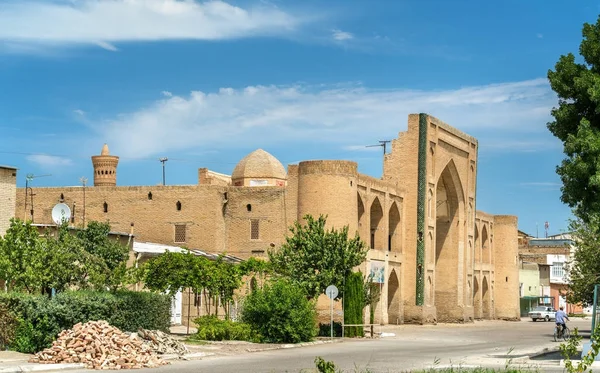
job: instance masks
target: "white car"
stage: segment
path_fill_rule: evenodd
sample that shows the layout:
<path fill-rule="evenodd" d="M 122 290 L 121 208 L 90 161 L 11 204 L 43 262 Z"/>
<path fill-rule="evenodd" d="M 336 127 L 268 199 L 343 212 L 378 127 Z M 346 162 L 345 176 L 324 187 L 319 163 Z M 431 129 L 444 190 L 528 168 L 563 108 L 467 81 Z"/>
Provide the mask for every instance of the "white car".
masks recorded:
<path fill-rule="evenodd" d="M 538 320 L 550 321 L 555 319 L 555 315 L 556 311 L 553 307 L 542 306 L 538 306 L 528 313 L 528 315 L 534 322 Z"/>

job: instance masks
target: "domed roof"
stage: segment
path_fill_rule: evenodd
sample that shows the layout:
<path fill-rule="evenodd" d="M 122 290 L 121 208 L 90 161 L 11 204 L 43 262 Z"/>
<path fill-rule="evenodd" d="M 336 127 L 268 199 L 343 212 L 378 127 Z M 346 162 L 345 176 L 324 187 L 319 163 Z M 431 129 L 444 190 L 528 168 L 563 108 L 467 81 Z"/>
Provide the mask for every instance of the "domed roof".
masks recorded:
<path fill-rule="evenodd" d="M 273 156 L 269 153 L 261 149 L 257 149 L 246 156 L 237 164 L 232 174 L 232 179 L 251 178 L 287 179 L 287 175 L 284 166 Z"/>

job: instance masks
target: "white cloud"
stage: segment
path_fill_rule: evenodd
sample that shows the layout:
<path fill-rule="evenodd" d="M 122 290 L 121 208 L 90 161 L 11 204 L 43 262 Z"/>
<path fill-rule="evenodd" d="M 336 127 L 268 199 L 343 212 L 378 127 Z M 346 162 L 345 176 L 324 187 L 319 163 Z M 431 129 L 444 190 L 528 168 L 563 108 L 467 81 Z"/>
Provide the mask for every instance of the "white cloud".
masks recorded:
<path fill-rule="evenodd" d="M 35 163 L 41 167 L 52 168 L 67 166 L 71 166 L 73 163 L 71 159 L 66 158 L 58 156 L 49 155 L 43 154 L 36 154 L 34 155 L 30 155 L 26 157 L 28 161 Z"/>
<path fill-rule="evenodd" d="M 83 110 L 79 109 L 76 109 L 72 111 L 79 116 L 85 116 L 85 112 Z"/>
<path fill-rule="evenodd" d="M 333 31 L 332 29 L 332 36 L 334 40 L 339 41 L 349 40 L 354 38 L 353 34 L 349 33 L 350 32 L 345 32 L 338 29 L 334 29 Z"/>
<path fill-rule="evenodd" d="M 163 91 L 161 92 L 163 96 L 167 97 L 171 97 L 174 95 L 171 92 L 167 91 Z"/>
<path fill-rule="evenodd" d="M 0 44 L 67 45 L 87 44 L 100 46 L 111 51 L 117 50 L 113 43 L 135 41 L 181 40 L 186 39 L 209 40 L 229 39 L 256 36 L 280 36 L 285 33 L 292 31 L 306 20 L 289 14 L 273 6 L 261 5 L 245 8 L 234 6 L 222 1 L 166 0 L 87 0 L 50 2 L 38 0 L 9 0 L 0 6 Z"/>
<path fill-rule="evenodd" d="M 118 51 L 118 48 L 111 44 L 106 42 L 100 41 L 101 42 L 97 42 L 97 45 L 106 50 L 115 52 Z"/>
<path fill-rule="evenodd" d="M 547 135 L 545 124 L 549 118 L 549 111 L 557 101 L 545 78 L 527 81 L 460 88 L 452 90 L 427 91 L 400 89 L 369 89 L 360 85 L 312 86 L 301 85 L 287 86 L 252 86 L 241 89 L 223 88 L 213 93 L 194 91 L 187 98 L 175 95 L 163 98 L 134 112 L 115 114 L 114 119 L 95 123 L 99 137 L 108 140 L 115 154 L 132 158 L 166 154 L 170 151 L 215 148 L 250 147 L 323 143 L 342 148 L 346 146 L 369 145 L 383 139 L 395 138 L 399 132 L 406 129 L 408 113 L 426 112 L 480 139 L 482 146 L 489 141 L 490 148 L 503 151 L 514 149 L 525 151 L 545 149 L 548 139 L 538 135 Z M 533 141 L 518 140 L 524 136 Z M 502 139 L 494 145 L 493 139 Z"/>

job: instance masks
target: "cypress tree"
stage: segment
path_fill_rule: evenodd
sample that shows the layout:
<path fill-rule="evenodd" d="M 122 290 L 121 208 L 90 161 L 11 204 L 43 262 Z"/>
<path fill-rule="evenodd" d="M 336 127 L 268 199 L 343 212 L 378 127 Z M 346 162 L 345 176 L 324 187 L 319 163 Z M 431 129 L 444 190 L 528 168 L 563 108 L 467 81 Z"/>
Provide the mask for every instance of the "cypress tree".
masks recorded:
<path fill-rule="evenodd" d="M 345 299 L 344 304 L 344 324 L 363 324 L 363 313 L 365 302 L 363 291 L 363 277 L 361 272 L 353 272 L 348 275 L 345 282 L 345 288 L 344 295 Z M 351 327 L 345 328 L 345 336 L 350 337 L 364 336 L 364 329 L 360 326 L 353 326 Z"/>

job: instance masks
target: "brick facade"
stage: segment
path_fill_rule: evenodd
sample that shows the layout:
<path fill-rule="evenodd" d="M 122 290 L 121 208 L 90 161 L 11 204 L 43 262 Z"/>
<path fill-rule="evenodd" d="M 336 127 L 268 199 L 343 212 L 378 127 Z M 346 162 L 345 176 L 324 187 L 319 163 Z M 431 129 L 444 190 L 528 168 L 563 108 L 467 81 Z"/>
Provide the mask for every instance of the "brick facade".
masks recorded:
<path fill-rule="evenodd" d="M 85 220 L 110 221 L 113 230 L 128 232 L 133 225 L 136 240 L 184 246 L 210 252 L 223 252 L 243 258 L 266 256 L 266 251 L 283 243 L 289 226 L 306 214 L 328 214 L 328 226 L 338 228 L 348 225 L 352 234 L 357 231 L 370 248 L 367 261 L 359 268 L 364 272 L 383 267 L 382 296 L 376 311 L 376 323 L 430 322 L 443 321 L 464 322 L 479 318 L 518 318 L 518 278 L 516 217 L 498 217 L 476 211 L 477 140 L 428 115 L 410 115 L 408 129 L 392 142 L 392 151 L 384 157 L 384 176 L 380 179 L 357 173 L 357 163 L 348 161 L 307 161 L 288 166 L 287 175 L 281 175 L 279 162 L 261 150 L 244 158 L 244 167 L 236 167 L 235 179 L 244 181 L 237 187 L 231 177 L 200 168 L 198 186 L 107 186 L 35 188 L 35 222 L 51 223 L 51 210 L 61 197 L 73 210 L 73 225 L 82 225 L 85 193 Z M 257 172 L 252 162 L 275 162 L 259 169 L 274 170 L 272 176 Z M 500 286 L 494 282 L 499 273 L 510 279 Z M 106 167 L 96 156 L 93 163 Z M 17 206 L 23 206 L 23 198 L 18 198 Z M 15 212 L 22 218 L 22 207 Z M 244 174 L 245 170 L 251 170 L 256 174 Z M 116 172 L 109 174 L 116 182 Z"/>
<path fill-rule="evenodd" d="M 10 219 L 15 216 L 16 202 L 16 179 L 17 169 L 6 166 L 0 166 L 0 235 L 4 235 L 10 224 Z"/>

